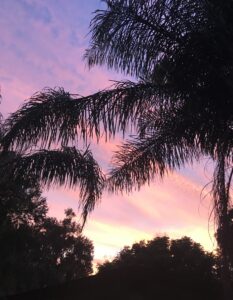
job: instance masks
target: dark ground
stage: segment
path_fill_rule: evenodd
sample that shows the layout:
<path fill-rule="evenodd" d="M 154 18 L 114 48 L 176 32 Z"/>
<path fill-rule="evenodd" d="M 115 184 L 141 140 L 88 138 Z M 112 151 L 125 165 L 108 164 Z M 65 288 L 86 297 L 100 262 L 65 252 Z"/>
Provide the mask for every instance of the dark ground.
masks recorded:
<path fill-rule="evenodd" d="M 96 275 L 81 279 L 61 285 L 45 288 L 14 296 L 8 296 L 0 300 L 12 300 L 70 300 L 81 299 L 85 300 L 94 299 L 109 299 L 113 300 L 118 299 L 136 300 L 153 299 L 169 300 L 173 299 L 186 300 L 209 300 L 220 300 L 221 289 L 217 283 L 213 283 L 207 287 L 205 282 L 196 285 L 188 278 L 184 279 L 170 278 L 146 278 L 137 274 L 130 281 L 121 274 L 120 278 L 118 274 L 114 273 L 107 277 Z"/>

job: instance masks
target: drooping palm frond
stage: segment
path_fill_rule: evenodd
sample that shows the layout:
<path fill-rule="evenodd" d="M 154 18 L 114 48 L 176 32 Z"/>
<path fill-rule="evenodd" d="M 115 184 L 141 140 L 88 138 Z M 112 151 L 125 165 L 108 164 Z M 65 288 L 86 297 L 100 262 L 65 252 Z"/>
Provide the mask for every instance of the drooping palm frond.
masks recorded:
<path fill-rule="evenodd" d="M 148 183 L 157 175 L 162 177 L 167 170 L 171 170 L 179 168 L 186 163 L 196 160 L 202 155 L 206 155 L 215 159 L 219 152 L 219 146 L 225 143 L 224 156 L 229 162 L 232 161 L 232 140 L 229 138 L 232 131 L 229 124 L 221 124 L 210 117 L 203 123 L 203 116 L 208 117 L 209 111 L 196 114 L 195 111 L 190 109 L 190 105 L 183 101 L 175 101 L 177 102 L 158 107 L 153 107 L 149 110 L 144 112 L 138 122 L 137 127 L 137 136 L 127 142 L 118 150 L 113 159 L 115 168 L 111 170 L 110 177 L 108 181 L 109 189 L 113 191 L 123 190 L 130 191 L 135 187 L 140 188 L 143 184 Z"/>
<path fill-rule="evenodd" d="M 136 186 L 139 190 L 145 183 L 149 183 L 156 176 L 163 177 L 166 171 L 171 171 L 175 169 L 178 169 L 186 163 L 199 158 L 200 154 L 199 148 L 197 147 L 190 146 L 189 141 L 176 135 L 175 131 L 171 128 L 167 130 L 166 128 L 161 128 L 157 132 L 152 135 L 145 136 L 142 138 L 136 138 L 127 142 L 122 145 L 113 158 L 113 164 L 116 166 L 110 171 L 110 176 L 107 182 L 108 188 L 112 191 L 126 191 L 130 192 Z"/>
<path fill-rule="evenodd" d="M 12 180 L 19 180 L 23 181 L 30 180 L 30 178 L 37 179 L 40 184 L 49 187 L 52 185 L 63 186 L 74 188 L 77 186 L 80 188 L 80 205 L 82 209 L 82 214 L 84 222 L 85 222 L 88 213 L 93 210 L 101 196 L 104 182 L 104 177 L 97 163 L 94 159 L 90 151 L 81 152 L 72 147 L 71 149 L 67 147 L 60 150 L 41 150 L 30 155 L 23 156 L 15 154 L 11 157 L 6 153 L 2 153 L 0 161 L 0 170 L 1 178 L 7 176 Z"/>
<path fill-rule="evenodd" d="M 48 89 L 36 94 L 20 109 L 9 117 L 5 123 L 5 134 L 2 140 L 2 144 L 5 149 L 13 148 L 18 149 L 24 149 L 36 145 L 40 142 L 42 147 L 50 147 L 52 143 L 60 143 L 65 146 L 71 141 L 78 141 L 79 137 L 86 142 L 89 137 L 97 136 L 97 140 L 102 133 L 101 127 L 107 138 L 115 134 L 117 130 L 125 132 L 129 124 L 132 126 L 137 123 L 139 116 L 152 107 L 164 105 L 170 101 L 170 97 L 164 97 L 164 88 L 143 82 L 136 84 L 132 82 L 120 82 L 115 84 L 113 89 L 102 91 L 90 96 L 84 97 L 77 97 L 66 92 L 61 88 L 54 90 Z"/>
<path fill-rule="evenodd" d="M 219 112 L 213 113 L 213 111 L 203 105 L 202 111 L 199 110 L 199 104 L 195 103 L 191 103 L 184 101 L 176 101 L 175 104 L 162 106 L 161 108 L 157 109 L 156 107 L 146 112 L 141 117 L 138 122 L 137 131 L 138 137 L 142 138 L 147 135 L 152 135 L 159 131 L 164 130 L 168 132 L 171 128 L 177 139 L 185 139 L 186 143 L 191 147 L 198 148 L 203 155 L 207 155 L 214 159 L 216 159 L 219 147 L 224 145 L 224 154 L 226 159 L 232 160 L 233 148 L 233 137 L 232 122 L 231 118 L 226 120 L 222 120 L 219 115 Z"/>
<path fill-rule="evenodd" d="M 159 0 L 105 0 L 107 8 L 104 10 L 97 10 L 91 24 L 91 44 L 85 55 L 90 66 L 98 64 L 103 64 L 115 69 L 137 77 L 141 76 L 145 77 L 153 71 L 156 64 L 163 59 L 164 55 L 168 55 L 172 58 L 173 54 L 182 47 L 184 42 L 189 35 L 190 31 L 198 31 L 200 23 L 203 25 L 203 5 L 205 1 L 173 0 L 175 1 Z"/>

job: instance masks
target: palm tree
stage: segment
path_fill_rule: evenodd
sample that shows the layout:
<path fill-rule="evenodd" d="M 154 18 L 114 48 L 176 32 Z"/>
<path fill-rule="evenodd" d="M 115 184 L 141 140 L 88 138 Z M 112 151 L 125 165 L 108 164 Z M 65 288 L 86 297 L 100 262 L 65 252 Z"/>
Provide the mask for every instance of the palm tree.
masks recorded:
<path fill-rule="evenodd" d="M 135 135 L 123 144 L 120 150 L 114 157 L 115 164 L 107 181 L 108 188 L 113 191 L 124 190 L 131 191 L 133 187 L 140 187 L 158 175 L 163 176 L 167 170 L 174 170 L 185 164 L 206 156 L 210 157 L 216 165 L 213 181 L 213 200 L 218 228 L 217 235 L 222 257 L 222 270 L 226 299 L 230 299 L 230 277 L 229 268 L 233 255 L 229 249 L 230 231 L 228 212 L 230 208 L 230 189 L 232 177 L 233 133 L 233 116 L 232 111 L 233 81 L 233 1 L 227 0 L 223 3 L 215 0 L 105 0 L 107 6 L 105 10 L 97 11 L 91 23 L 91 44 L 85 55 L 89 66 L 104 65 L 134 77 L 135 81 L 116 82 L 113 87 L 87 97 L 81 97 L 67 93 L 62 89 L 53 90 L 48 89 L 36 94 L 18 111 L 9 118 L 6 124 L 7 129 L 3 139 L 4 149 L 23 149 L 39 143 L 45 147 L 49 147 L 56 142 L 66 146 L 72 141 L 83 139 L 87 144 L 94 135 L 98 140 L 104 131 L 107 139 L 113 137 L 119 131 L 126 133 L 129 126 L 134 128 Z M 92 202 L 92 209 L 96 202 Z"/>

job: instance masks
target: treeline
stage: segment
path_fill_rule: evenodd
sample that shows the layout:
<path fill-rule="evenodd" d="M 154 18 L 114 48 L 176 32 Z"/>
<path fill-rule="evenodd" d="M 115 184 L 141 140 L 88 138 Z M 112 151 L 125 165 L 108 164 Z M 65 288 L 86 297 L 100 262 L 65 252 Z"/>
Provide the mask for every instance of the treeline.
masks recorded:
<path fill-rule="evenodd" d="M 33 299 L 54 300 L 93 299 L 128 299 L 136 300 L 161 299 L 165 300 L 176 299 L 183 300 L 187 299 L 192 300 L 204 300 L 208 299 L 217 300 L 222 300 L 222 289 L 221 291 L 218 257 L 205 251 L 200 244 L 196 243 L 186 236 L 180 239 L 173 240 L 163 235 L 147 242 L 143 241 L 134 244 L 130 247 L 124 247 L 112 262 L 107 261 L 99 266 L 99 271 L 97 275 L 68 282 L 64 284 L 8 298 L 10 300 L 26 300 Z"/>
<path fill-rule="evenodd" d="M 132 245 L 123 248 L 112 262 L 107 261 L 99 266 L 99 276 L 106 278 L 112 277 L 121 284 L 123 290 L 134 292 L 134 295 L 138 295 L 139 299 L 176 299 L 220 299 L 221 290 L 220 285 L 220 273 L 218 256 L 205 251 L 202 246 L 188 237 L 173 240 L 165 236 L 148 241 L 141 241 Z"/>

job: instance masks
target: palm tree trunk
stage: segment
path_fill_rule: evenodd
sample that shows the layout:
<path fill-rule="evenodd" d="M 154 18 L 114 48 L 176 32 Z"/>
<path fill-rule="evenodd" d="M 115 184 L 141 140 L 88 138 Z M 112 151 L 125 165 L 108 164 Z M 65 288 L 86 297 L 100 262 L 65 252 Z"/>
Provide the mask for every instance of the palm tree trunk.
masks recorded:
<path fill-rule="evenodd" d="M 231 239 L 230 232 L 230 220 L 228 216 L 229 204 L 229 194 L 226 185 L 226 180 L 225 160 L 224 153 L 223 150 L 219 156 L 218 154 L 218 164 L 215 173 L 214 191 L 215 205 L 218 222 L 217 238 L 220 250 L 221 258 L 221 277 L 224 293 L 224 300 L 233 300 L 233 292 L 231 284 L 230 263 L 230 259 L 229 261 L 230 256 L 229 249 L 230 251 L 229 243 Z"/>

